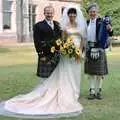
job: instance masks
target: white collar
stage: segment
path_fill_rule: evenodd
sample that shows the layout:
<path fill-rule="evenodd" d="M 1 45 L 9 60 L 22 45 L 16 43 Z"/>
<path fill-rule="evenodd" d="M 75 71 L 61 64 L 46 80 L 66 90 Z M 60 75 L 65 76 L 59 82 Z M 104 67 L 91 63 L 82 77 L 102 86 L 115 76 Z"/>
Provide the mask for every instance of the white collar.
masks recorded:
<path fill-rule="evenodd" d="M 50 22 L 53 24 L 53 19 L 52 21 L 46 20 L 48 19 L 45 19 L 47 23 L 51 23 Z"/>
<path fill-rule="evenodd" d="M 54 23 L 53 21 L 54 20 L 50 21 L 46 19 L 45 19 L 48 25 L 53 29 L 54 29 Z"/>

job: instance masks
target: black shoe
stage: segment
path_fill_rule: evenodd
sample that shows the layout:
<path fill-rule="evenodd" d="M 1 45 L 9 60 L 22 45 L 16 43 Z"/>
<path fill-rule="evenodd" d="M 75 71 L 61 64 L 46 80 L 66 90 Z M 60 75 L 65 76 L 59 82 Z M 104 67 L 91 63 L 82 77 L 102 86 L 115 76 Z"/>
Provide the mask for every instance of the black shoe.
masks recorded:
<path fill-rule="evenodd" d="M 96 96 L 96 99 L 101 100 L 103 99 L 103 97 L 99 91 Z"/>
<path fill-rule="evenodd" d="M 95 94 L 89 94 L 88 96 L 88 100 L 94 100 L 96 98 Z"/>
<path fill-rule="evenodd" d="M 95 94 L 92 92 L 95 92 L 94 88 L 90 88 L 89 91 L 88 100 L 94 100 L 95 98 Z"/>
<path fill-rule="evenodd" d="M 100 88 L 99 87 L 99 91 L 96 95 L 96 99 L 101 100 L 103 99 L 103 97 L 101 93 L 102 89 Z"/>

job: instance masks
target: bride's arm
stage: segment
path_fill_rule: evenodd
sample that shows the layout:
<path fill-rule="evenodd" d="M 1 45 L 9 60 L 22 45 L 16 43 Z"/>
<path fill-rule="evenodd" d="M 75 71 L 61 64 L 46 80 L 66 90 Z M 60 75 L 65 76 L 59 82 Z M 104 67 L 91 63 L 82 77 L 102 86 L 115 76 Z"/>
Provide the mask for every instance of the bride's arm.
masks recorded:
<path fill-rule="evenodd" d="M 87 30 L 86 28 L 83 35 L 80 35 L 81 37 L 80 49 L 82 52 L 83 53 L 85 51 L 87 38 Z"/>
<path fill-rule="evenodd" d="M 84 50 L 82 50 L 86 48 L 84 48 L 85 46 L 85 44 L 86 38 L 79 34 L 81 39 L 80 45 L 79 50 L 80 48 L 80 56 L 82 56 L 82 54 Z M 80 63 L 80 59 L 78 59 L 80 58 L 76 59 L 77 63 Z"/>
<path fill-rule="evenodd" d="M 81 54 L 82 54 L 84 50 L 83 50 L 85 46 L 85 40 L 81 35 L 81 41 L 80 46 Z"/>
<path fill-rule="evenodd" d="M 80 48 L 81 51 L 83 48 L 83 37 L 81 35 L 81 39 Z"/>

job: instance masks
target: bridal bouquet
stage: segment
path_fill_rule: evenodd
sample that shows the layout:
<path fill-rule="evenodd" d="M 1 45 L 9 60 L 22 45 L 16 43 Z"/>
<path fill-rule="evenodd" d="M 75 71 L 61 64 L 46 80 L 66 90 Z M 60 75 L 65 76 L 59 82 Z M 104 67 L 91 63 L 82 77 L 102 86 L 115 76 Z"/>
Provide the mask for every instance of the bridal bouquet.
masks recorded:
<path fill-rule="evenodd" d="M 58 51 L 62 54 L 60 55 L 67 56 L 70 58 L 74 58 L 72 57 L 79 59 L 80 59 L 81 55 L 81 52 L 79 48 L 77 47 L 76 46 L 73 41 L 73 38 L 72 37 L 68 37 L 66 41 L 67 42 L 65 42 L 60 39 L 56 40 L 57 49 L 56 50 L 56 46 L 52 46 L 51 49 L 51 53 L 54 53 Z"/>

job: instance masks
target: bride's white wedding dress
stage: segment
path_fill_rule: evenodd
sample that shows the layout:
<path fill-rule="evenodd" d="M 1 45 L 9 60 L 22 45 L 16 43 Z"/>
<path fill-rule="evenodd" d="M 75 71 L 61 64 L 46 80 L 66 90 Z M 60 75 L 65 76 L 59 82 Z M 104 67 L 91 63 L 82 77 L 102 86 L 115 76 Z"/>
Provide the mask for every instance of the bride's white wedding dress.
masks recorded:
<path fill-rule="evenodd" d="M 76 62 L 75 59 L 70 59 L 66 57 L 63 57 L 61 56 L 60 62 L 50 77 L 46 80 L 30 93 L 24 95 L 20 95 L 10 99 L 4 102 L 1 106 L 0 115 L 1 113 L 2 115 L 1 111 L 5 110 L 6 111 L 11 112 L 12 114 L 31 115 L 53 115 L 68 114 L 72 115 L 72 113 L 81 113 L 83 109 L 82 105 L 80 104 L 78 100 L 80 94 L 80 90 L 81 70 L 81 64 Z M 80 47 L 80 43 L 81 39 L 78 33 L 78 32 L 77 28 L 69 28 L 68 30 L 67 28 L 68 35 L 73 37 L 75 45 Z"/>

